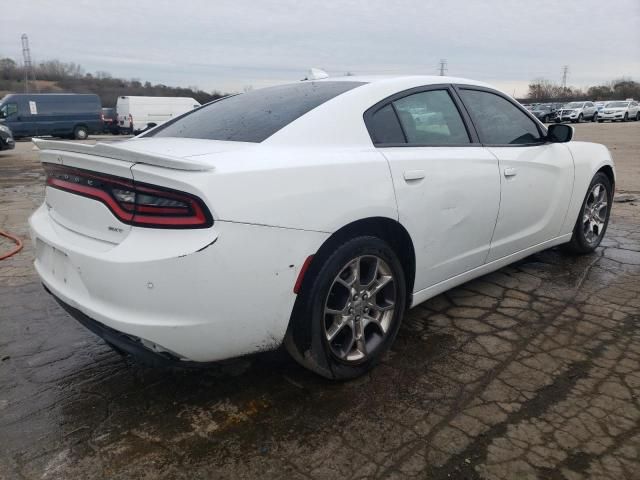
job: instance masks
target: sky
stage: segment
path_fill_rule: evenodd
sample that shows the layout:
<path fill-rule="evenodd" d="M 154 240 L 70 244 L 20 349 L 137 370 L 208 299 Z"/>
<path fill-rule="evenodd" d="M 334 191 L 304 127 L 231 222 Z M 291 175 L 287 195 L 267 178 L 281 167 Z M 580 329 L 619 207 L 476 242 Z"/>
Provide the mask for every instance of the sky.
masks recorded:
<path fill-rule="evenodd" d="M 312 66 L 326 70 L 330 75 L 355 74 L 438 74 L 439 61 L 446 58 L 448 75 L 486 81 L 515 96 L 525 96 L 529 81 L 540 78 L 561 82 L 563 65 L 569 65 L 568 84 L 581 87 L 605 82 L 624 76 L 640 81 L 640 0 L 323 0 L 208 0 L 108 0 L 4 0 L 0 36 L 0 56 L 22 61 L 20 38 L 23 32 L 29 35 L 32 59 L 36 62 L 53 59 L 81 64 L 86 72 L 107 71 L 113 76 L 175 86 L 195 86 L 208 91 L 231 92 L 300 80 Z"/>

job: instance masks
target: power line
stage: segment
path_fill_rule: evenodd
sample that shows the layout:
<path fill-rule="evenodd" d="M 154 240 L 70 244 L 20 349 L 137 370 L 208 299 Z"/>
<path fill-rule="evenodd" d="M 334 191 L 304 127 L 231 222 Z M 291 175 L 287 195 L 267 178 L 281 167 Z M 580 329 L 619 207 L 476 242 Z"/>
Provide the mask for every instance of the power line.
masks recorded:
<path fill-rule="evenodd" d="M 29 43 L 27 33 L 21 35 L 23 57 L 24 61 L 25 79 L 25 93 L 28 93 L 29 89 L 29 75 L 32 69 L 31 57 Z"/>
<path fill-rule="evenodd" d="M 447 71 L 447 60 L 445 59 L 441 59 L 440 62 L 439 66 L 440 72 L 439 76 L 444 76 L 446 71 Z"/>
<path fill-rule="evenodd" d="M 564 65 L 562 68 L 562 86 L 563 90 L 566 90 L 567 78 L 567 76 L 569 72 L 569 67 L 568 65 Z"/>

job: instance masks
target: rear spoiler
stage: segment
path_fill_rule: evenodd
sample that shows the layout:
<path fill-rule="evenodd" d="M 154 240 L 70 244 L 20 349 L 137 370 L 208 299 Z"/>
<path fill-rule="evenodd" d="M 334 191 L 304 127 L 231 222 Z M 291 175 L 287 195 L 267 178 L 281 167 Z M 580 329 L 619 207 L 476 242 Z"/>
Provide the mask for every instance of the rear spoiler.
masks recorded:
<path fill-rule="evenodd" d="M 135 151 L 116 144 L 102 143 L 97 143 L 94 145 L 72 142 L 38 139 L 33 137 L 32 141 L 38 149 L 60 151 L 91 155 L 103 157 L 135 163 L 147 164 L 167 168 L 179 170 L 198 171 L 203 171 L 215 169 L 213 165 L 186 158 L 175 157 L 168 155 L 158 155 Z"/>

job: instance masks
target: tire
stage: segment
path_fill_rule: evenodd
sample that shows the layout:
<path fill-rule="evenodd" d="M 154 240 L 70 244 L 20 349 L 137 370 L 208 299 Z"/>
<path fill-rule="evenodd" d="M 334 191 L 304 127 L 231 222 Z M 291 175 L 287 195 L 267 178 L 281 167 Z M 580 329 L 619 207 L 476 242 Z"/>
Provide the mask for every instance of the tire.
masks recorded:
<path fill-rule="evenodd" d="M 638 112 L 637 113 L 635 117 L 635 121 L 640 121 L 640 111 Z"/>
<path fill-rule="evenodd" d="M 577 119 L 577 123 L 582 123 L 583 119 L 584 118 L 582 113 L 580 114 L 579 115 Z"/>
<path fill-rule="evenodd" d="M 400 261 L 391 247 L 381 239 L 373 236 L 360 236 L 346 241 L 321 258 L 315 258 L 304 279 L 299 297 L 296 302 L 285 341 L 285 346 L 293 358 L 305 367 L 327 378 L 338 380 L 347 380 L 363 375 L 375 366 L 393 343 L 405 312 L 407 296 L 405 275 Z M 380 283 L 383 278 L 388 281 L 369 299 L 366 294 L 380 287 Z M 360 275 L 355 275 L 356 264 Z M 386 307 L 385 311 L 377 310 Z"/>
<path fill-rule="evenodd" d="M 591 120 L 592 122 L 596 122 L 597 120 L 598 115 L 597 112 L 595 113 L 594 114 Z"/>
<path fill-rule="evenodd" d="M 574 227 L 572 238 L 565 246 L 568 251 L 575 254 L 585 254 L 593 252 L 600 244 L 606 232 L 610 215 L 613 196 L 613 191 L 611 182 L 607 176 L 602 172 L 598 172 L 591 181 Z M 604 193 L 596 192 L 598 186 L 604 189 Z M 595 223 L 599 224 L 597 230 L 593 227 Z"/>
<path fill-rule="evenodd" d="M 82 126 L 76 126 L 74 130 L 73 137 L 77 140 L 86 140 L 88 137 L 88 130 L 86 127 Z"/>
<path fill-rule="evenodd" d="M 624 122 L 628 122 L 629 118 L 629 117 L 628 113 L 625 113 L 625 114 L 622 121 Z"/>

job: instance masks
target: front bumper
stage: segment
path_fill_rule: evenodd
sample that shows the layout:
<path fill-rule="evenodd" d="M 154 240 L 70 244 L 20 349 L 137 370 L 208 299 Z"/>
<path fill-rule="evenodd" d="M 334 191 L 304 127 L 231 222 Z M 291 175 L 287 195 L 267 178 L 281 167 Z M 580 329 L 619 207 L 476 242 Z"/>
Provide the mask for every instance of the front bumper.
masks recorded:
<path fill-rule="evenodd" d="M 610 114 L 603 113 L 599 114 L 599 120 L 623 120 L 624 116 L 624 112 L 620 113 Z"/>
<path fill-rule="evenodd" d="M 316 251 L 329 234 L 219 221 L 211 229 L 191 230 L 167 230 L 136 228 L 119 244 L 111 244 L 78 234 L 57 223 L 43 204 L 32 216 L 29 221 L 36 252 L 35 268 L 46 288 L 62 302 L 92 320 L 122 334 L 139 339 L 146 346 L 182 361 L 205 362 L 217 361 L 279 346 L 284 337 L 295 299 L 293 288 L 299 270 L 306 257 Z"/>
<path fill-rule="evenodd" d="M 10 150 L 15 148 L 15 142 L 13 138 L 12 137 L 9 137 L 5 138 L 0 138 L 0 150 Z"/>

